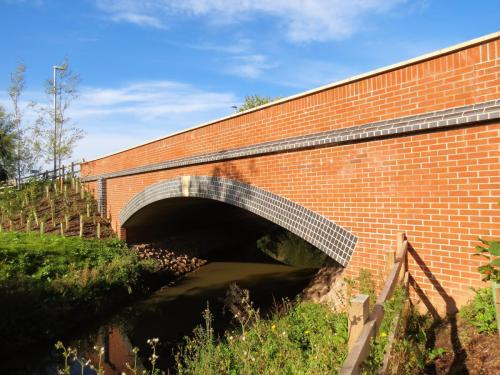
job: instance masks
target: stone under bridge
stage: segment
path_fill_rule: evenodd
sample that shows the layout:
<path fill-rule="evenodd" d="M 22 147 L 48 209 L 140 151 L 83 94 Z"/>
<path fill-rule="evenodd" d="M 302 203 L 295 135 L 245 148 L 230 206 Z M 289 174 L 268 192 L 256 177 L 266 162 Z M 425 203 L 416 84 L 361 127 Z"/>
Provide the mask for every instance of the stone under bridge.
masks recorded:
<path fill-rule="evenodd" d="M 471 257 L 478 237 L 488 238 L 500 237 L 499 210 L 497 204 L 500 194 L 500 32 L 481 38 L 338 82 L 204 124 L 82 164 L 81 172 L 87 187 L 96 195 L 101 212 L 111 218 L 113 226 L 124 240 L 147 224 L 148 210 L 153 205 L 174 200 L 180 204 L 188 197 L 222 202 L 251 212 L 287 229 L 313 244 L 345 267 L 348 275 L 355 276 L 361 268 L 369 269 L 380 280 L 383 276 L 385 253 L 395 250 L 397 232 L 406 232 L 411 245 L 409 265 L 413 289 L 429 309 L 454 310 L 470 296 L 470 287 L 482 285 L 476 269 L 480 260 Z M 167 204 L 164 215 L 169 215 Z"/>

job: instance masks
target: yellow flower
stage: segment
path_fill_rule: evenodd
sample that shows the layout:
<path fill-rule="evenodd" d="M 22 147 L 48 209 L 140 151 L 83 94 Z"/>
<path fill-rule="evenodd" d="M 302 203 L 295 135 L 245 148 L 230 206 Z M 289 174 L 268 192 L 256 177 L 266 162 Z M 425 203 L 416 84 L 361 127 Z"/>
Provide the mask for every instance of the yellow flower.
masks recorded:
<path fill-rule="evenodd" d="M 309 334 L 309 331 L 307 330 L 303 333 L 308 334 Z"/>
<path fill-rule="evenodd" d="M 274 324 L 272 324 L 271 329 L 274 331 L 276 329 L 276 325 Z"/>

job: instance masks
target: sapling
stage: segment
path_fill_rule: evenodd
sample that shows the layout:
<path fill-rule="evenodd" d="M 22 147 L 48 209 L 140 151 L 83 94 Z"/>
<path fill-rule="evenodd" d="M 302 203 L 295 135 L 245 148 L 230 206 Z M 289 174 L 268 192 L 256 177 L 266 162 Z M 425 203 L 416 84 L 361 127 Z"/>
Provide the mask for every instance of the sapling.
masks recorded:
<path fill-rule="evenodd" d="M 54 200 L 51 199 L 49 202 L 50 207 L 50 211 L 51 215 L 52 226 L 55 227 L 55 205 Z"/>
<path fill-rule="evenodd" d="M 40 220 L 39 231 L 40 229 L 40 234 L 44 234 L 45 228 L 45 224 L 43 220 L 41 222 Z"/>
<path fill-rule="evenodd" d="M 26 224 L 26 232 L 30 232 L 31 230 L 31 222 L 30 218 L 28 218 Z"/>
<path fill-rule="evenodd" d="M 47 199 L 51 198 L 50 197 L 50 184 L 46 184 L 45 187 L 45 194 Z"/>
<path fill-rule="evenodd" d="M 61 236 L 65 237 L 64 236 L 64 227 L 62 222 L 60 222 L 60 232 Z"/>
<path fill-rule="evenodd" d="M 83 229 L 84 219 L 83 215 L 78 216 L 80 217 L 80 227 L 79 236 L 82 237 L 83 237 Z"/>
<path fill-rule="evenodd" d="M 101 235 L 101 224 L 99 220 L 97 223 L 97 230 L 96 234 L 98 239 L 100 239 Z"/>
<path fill-rule="evenodd" d="M 36 208 L 32 208 L 34 209 L 32 210 L 36 225 L 38 226 L 40 225 L 39 222 L 37 213 Z"/>

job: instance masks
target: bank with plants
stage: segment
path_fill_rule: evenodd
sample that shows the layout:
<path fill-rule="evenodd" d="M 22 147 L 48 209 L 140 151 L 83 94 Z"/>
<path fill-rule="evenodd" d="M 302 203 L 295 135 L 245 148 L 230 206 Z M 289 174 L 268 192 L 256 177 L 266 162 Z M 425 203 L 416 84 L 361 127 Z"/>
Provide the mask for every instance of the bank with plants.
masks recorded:
<path fill-rule="evenodd" d="M 4 353 L 15 350 L 21 346 L 32 344 L 41 339 L 48 340 L 67 334 L 69 329 L 102 315 L 119 305 L 146 292 L 146 288 L 156 268 L 152 262 L 142 260 L 122 242 L 115 239 L 103 240 L 93 240 L 36 233 L 2 232 L 0 236 L 0 304 L 2 308 L 2 318 L 0 322 L 0 345 Z"/>

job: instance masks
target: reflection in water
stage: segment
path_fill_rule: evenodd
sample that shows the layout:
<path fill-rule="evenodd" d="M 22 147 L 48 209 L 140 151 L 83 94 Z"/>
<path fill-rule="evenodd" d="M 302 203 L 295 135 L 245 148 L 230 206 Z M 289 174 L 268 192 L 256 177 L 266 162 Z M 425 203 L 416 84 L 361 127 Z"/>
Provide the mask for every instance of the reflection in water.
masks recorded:
<path fill-rule="evenodd" d="M 98 359 L 92 348 L 95 344 L 106 348 L 104 363 L 106 374 L 119 374 L 126 370 L 125 362 L 133 363 L 134 357 L 131 349 L 135 346 L 140 347 L 139 359 L 146 363 L 151 351 L 146 342 L 148 338 L 158 337 L 160 341 L 159 353 L 160 357 L 159 362 L 160 368 L 165 369 L 173 368 L 175 364 L 174 356 L 176 348 L 185 335 L 189 335 L 195 326 L 202 323 L 202 312 L 208 304 L 214 316 L 214 329 L 219 335 L 230 326 L 231 317 L 223 312 L 223 299 L 230 283 L 235 282 L 241 287 L 249 289 L 252 300 L 264 315 L 276 300 L 280 300 L 284 297 L 292 298 L 304 288 L 316 270 L 294 267 L 278 264 L 229 262 L 213 262 L 179 280 L 175 286 L 162 288 L 146 299 L 126 308 L 98 329 L 74 340 L 71 345 L 79 348 L 82 356 L 90 358 L 94 364 Z M 24 373 L 35 374 L 56 374 L 54 366 L 54 357 L 51 357 L 49 366 L 44 366 L 45 371 L 41 372 L 33 371 Z M 79 366 L 74 366 L 73 373 L 79 373 Z"/>

